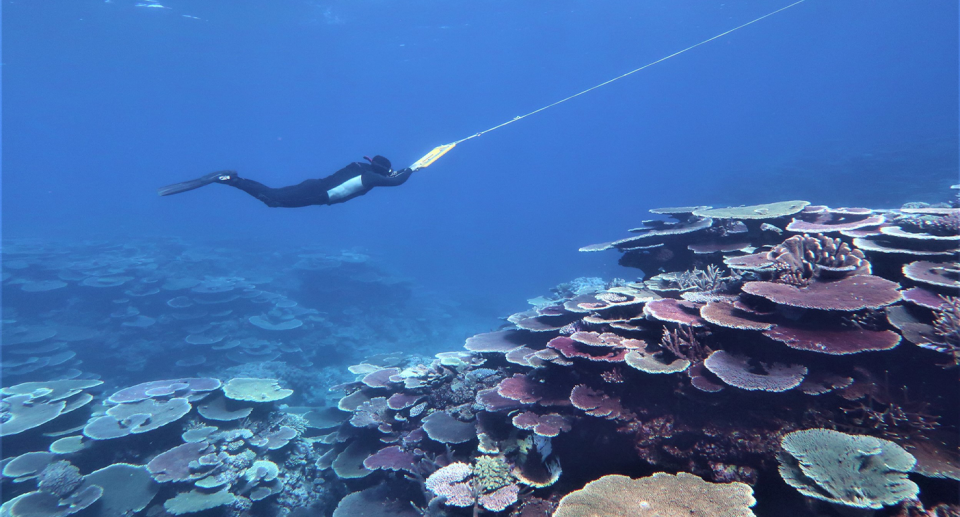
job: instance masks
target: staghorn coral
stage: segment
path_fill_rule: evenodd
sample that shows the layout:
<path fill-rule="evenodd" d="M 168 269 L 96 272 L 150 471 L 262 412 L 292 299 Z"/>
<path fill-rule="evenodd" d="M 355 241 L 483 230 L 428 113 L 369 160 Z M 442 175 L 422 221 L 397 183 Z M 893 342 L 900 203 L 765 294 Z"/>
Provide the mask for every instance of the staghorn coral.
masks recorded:
<path fill-rule="evenodd" d="M 886 439 L 898 442 L 914 439 L 925 440 L 925 433 L 937 430 L 940 426 L 940 416 L 931 412 L 930 404 L 924 401 L 911 401 L 904 387 L 901 396 L 894 398 L 888 395 L 880 396 L 876 393 L 869 393 L 851 406 L 841 406 L 840 410 L 845 418 L 837 425 L 860 434 L 880 436 Z"/>
<path fill-rule="evenodd" d="M 740 275 L 735 272 L 731 272 L 726 276 L 724 276 L 724 271 L 716 265 L 710 264 L 703 270 L 697 268 L 676 274 L 673 279 L 681 291 L 710 292 L 708 293 L 726 292 L 734 288 L 740 281 Z"/>
<path fill-rule="evenodd" d="M 625 382 L 622 369 L 618 367 L 615 367 L 610 370 L 606 370 L 600 374 L 603 381 L 608 383 L 615 384 L 621 384 Z"/>
<path fill-rule="evenodd" d="M 722 268 L 709 263 L 704 269 L 694 268 L 690 270 L 679 272 L 664 272 L 651 277 L 644 281 L 644 285 L 649 289 L 655 291 L 684 291 L 710 293 L 718 293 L 727 292 L 736 287 L 740 280 L 740 275 L 734 271 L 725 277 Z"/>
<path fill-rule="evenodd" d="M 738 481 L 755 485 L 761 473 L 775 465 L 775 453 L 780 450 L 780 437 L 796 427 L 788 419 L 757 418 L 762 415 L 749 415 L 742 412 L 737 413 L 727 410 L 711 411 L 695 409 L 657 414 L 648 411 L 619 427 L 618 432 L 630 435 L 632 445 L 638 458 L 660 469 L 683 470 L 717 482 Z"/>
<path fill-rule="evenodd" d="M 951 345 L 955 348 L 960 346 L 960 297 L 946 296 L 940 296 L 944 303 L 936 313 L 936 318 L 933 324 L 935 333 L 942 338 L 946 344 Z"/>
<path fill-rule="evenodd" d="M 934 311 L 934 320 L 932 326 L 916 323 L 912 326 L 922 325 L 919 327 L 929 329 L 929 333 L 911 336 L 918 346 L 948 355 L 950 359 L 940 367 L 951 368 L 960 366 L 960 298 L 956 297 L 939 295 L 939 299 L 943 301 Z"/>
<path fill-rule="evenodd" d="M 701 343 L 701 338 L 693 328 L 688 326 L 683 326 L 673 331 L 665 327 L 663 330 L 663 334 L 660 342 L 660 346 L 674 355 L 679 358 L 686 359 L 692 362 L 702 362 L 713 350 Z"/>

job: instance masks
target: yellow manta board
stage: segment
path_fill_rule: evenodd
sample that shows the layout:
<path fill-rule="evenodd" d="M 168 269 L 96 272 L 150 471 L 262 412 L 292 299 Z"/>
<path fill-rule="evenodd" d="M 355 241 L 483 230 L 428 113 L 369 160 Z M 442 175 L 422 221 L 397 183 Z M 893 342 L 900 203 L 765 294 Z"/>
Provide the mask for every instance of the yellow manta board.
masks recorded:
<path fill-rule="evenodd" d="M 428 153 L 413 164 L 409 168 L 415 171 L 420 169 L 425 168 L 433 163 L 438 159 L 456 146 L 456 143 L 442 145 L 435 148 Z"/>

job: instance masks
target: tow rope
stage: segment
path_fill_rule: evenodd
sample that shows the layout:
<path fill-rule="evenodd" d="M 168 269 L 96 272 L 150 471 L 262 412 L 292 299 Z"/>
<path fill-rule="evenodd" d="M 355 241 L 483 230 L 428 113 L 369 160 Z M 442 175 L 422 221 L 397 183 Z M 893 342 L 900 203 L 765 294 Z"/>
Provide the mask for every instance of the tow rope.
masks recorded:
<path fill-rule="evenodd" d="M 507 121 L 454 142 L 437 146 L 409 167 L 415 171 L 429 166 L 460 143 L 480 136 L 561 104 L 592 91 L 629 76 L 656 64 L 660 63 L 753 24 L 802 3 L 807 0 L 800 0 L 714 36 L 630 71 L 530 112 L 513 118 Z"/>

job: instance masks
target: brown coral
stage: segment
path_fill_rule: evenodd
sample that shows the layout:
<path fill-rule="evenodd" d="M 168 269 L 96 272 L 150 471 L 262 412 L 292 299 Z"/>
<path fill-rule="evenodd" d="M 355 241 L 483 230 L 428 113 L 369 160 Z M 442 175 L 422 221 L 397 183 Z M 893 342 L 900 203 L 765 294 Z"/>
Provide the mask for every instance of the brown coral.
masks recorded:
<path fill-rule="evenodd" d="M 686 359 L 692 362 L 699 362 L 709 356 L 712 351 L 710 348 L 703 345 L 697 333 L 690 327 L 682 327 L 676 330 L 663 329 L 663 335 L 660 342 L 660 346 L 671 353 L 678 358 Z"/>
<path fill-rule="evenodd" d="M 796 285 L 804 285 L 814 278 L 836 278 L 851 274 L 870 274 L 870 264 L 860 250 L 852 249 L 839 239 L 830 238 L 820 234 L 812 235 L 795 235 L 769 251 L 766 258 L 774 262 L 777 272 L 777 277 L 779 281 Z"/>

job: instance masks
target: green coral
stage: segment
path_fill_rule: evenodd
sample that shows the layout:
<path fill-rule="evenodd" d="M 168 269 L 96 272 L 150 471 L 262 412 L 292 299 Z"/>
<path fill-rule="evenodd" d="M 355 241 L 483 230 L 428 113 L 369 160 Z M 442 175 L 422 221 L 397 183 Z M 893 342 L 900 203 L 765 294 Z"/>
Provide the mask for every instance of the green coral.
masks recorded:
<path fill-rule="evenodd" d="M 235 378 L 230 380 L 222 387 L 226 398 L 239 401 L 266 402 L 270 402 L 283 399 L 293 394 L 293 390 L 281 388 L 277 380 L 273 379 L 247 378 Z"/>
<path fill-rule="evenodd" d="M 516 441 L 516 446 L 519 453 L 524 458 L 534 447 L 534 443 L 532 435 L 528 435 Z"/>
<path fill-rule="evenodd" d="M 167 512 L 174 515 L 181 515 L 189 513 L 195 513 L 225 505 L 231 505 L 236 501 L 236 497 L 226 489 L 224 489 L 218 492 L 210 494 L 195 490 L 181 493 L 173 498 L 166 501 L 163 505 Z"/>
<path fill-rule="evenodd" d="M 746 206 L 709 209 L 699 209 L 692 211 L 693 215 L 718 219 L 762 220 L 782 217 L 798 213 L 810 203 L 806 201 L 794 200 L 766 204 Z"/>
<path fill-rule="evenodd" d="M 511 473 L 511 467 L 501 456 L 488 456 L 484 455 L 477 458 L 472 468 L 474 478 L 473 482 L 475 487 L 479 489 L 483 492 L 492 492 L 498 489 L 513 483 L 514 479 Z"/>
<path fill-rule="evenodd" d="M 907 478 L 907 473 L 912 470 L 916 462 L 915 458 L 900 446 L 890 441 L 867 436 L 855 436 L 827 429 L 810 429 L 789 433 L 782 439 L 782 446 L 785 452 L 780 454 L 780 473 L 783 479 L 806 496 L 852 507 L 876 509 L 895 504 L 901 500 L 917 498 L 919 487 Z"/>

